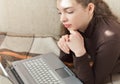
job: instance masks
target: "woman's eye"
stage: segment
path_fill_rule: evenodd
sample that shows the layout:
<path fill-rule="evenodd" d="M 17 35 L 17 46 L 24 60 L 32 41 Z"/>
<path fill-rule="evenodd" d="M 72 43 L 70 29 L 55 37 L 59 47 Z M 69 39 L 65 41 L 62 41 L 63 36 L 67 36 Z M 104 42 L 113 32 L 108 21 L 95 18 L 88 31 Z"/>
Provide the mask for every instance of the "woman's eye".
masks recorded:
<path fill-rule="evenodd" d="M 67 12 L 70 14 L 74 13 L 73 12 L 72 10 L 71 12 Z"/>
<path fill-rule="evenodd" d="M 68 14 L 72 14 L 74 12 L 72 11 L 67 11 Z"/>

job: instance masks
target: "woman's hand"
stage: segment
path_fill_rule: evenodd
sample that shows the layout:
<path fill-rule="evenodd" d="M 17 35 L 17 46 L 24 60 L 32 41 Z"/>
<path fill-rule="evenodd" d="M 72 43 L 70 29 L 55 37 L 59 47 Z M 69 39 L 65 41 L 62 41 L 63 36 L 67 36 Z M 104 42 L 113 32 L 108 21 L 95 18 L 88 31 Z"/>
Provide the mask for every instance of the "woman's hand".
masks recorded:
<path fill-rule="evenodd" d="M 72 51 L 75 53 L 76 57 L 79 57 L 85 54 L 86 52 L 84 45 L 84 40 L 81 34 L 77 31 L 70 30 L 69 40 L 67 42 L 67 47 Z"/>
<path fill-rule="evenodd" d="M 57 43 L 60 49 L 67 54 L 71 53 L 70 52 L 70 49 L 67 44 L 67 43 L 69 40 L 69 35 L 65 35 L 63 36 L 59 39 L 58 43 Z"/>

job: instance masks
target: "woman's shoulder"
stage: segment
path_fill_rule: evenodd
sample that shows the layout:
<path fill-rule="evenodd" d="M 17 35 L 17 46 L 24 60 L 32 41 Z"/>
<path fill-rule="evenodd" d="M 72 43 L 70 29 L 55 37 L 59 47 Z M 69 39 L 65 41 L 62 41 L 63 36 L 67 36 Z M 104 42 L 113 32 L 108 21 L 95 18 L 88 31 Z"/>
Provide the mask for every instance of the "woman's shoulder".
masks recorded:
<path fill-rule="evenodd" d="M 99 22 L 95 29 L 94 35 L 97 35 L 98 40 L 103 42 L 111 40 L 115 40 L 115 39 L 120 41 L 120 23 L 113 19 L 109 18 L 101 18 L 100 21 L 97 22 Z"/>

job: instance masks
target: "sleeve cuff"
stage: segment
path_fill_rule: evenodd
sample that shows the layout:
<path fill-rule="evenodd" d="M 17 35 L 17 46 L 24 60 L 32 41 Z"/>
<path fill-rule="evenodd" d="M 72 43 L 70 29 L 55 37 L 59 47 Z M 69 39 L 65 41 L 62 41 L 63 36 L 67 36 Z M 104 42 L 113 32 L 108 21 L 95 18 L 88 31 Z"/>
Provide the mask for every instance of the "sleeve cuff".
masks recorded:
<path fill-rule="evenodd" d="M 82 56 L 78 57 L 74 56 L 74 59 L 76 62 L 81 61 L 88 60 L 89 59 L 89 55 L 86 53 Z"/>

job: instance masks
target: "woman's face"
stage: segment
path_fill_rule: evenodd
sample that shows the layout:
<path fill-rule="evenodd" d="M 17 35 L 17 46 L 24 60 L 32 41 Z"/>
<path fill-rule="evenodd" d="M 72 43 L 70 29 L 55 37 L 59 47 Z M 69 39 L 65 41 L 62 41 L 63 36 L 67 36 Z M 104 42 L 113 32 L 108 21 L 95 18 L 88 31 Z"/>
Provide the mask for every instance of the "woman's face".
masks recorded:
<path fill-rule="evenodd" d="M 89 23 L 89 22 L 91 19 L 93 15 L 93 11 L 92 13 L 90 7 L 92 6 L 87 7 L 89 6 L 85 7 L 84 8 L 81 4 L 76 2 L 76 0 L 57 0 L 57 6 L 58 12 L 60 15 L 60 20 L 63 24 L 68 30 L 80 30 L 81 32 L 85 32 L 84 31 L 87 27 Z"/>

